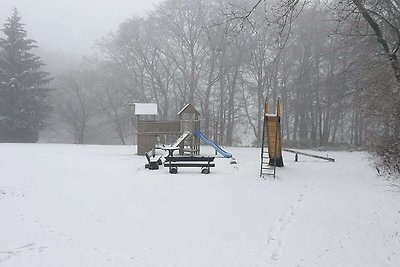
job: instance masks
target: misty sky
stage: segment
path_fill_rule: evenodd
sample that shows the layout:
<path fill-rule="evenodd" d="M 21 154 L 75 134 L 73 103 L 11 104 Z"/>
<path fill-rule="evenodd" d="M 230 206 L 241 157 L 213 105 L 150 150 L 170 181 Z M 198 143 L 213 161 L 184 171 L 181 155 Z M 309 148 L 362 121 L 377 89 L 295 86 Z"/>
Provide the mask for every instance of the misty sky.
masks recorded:
<path fill-rule="evenodd" d="M 60 50 L 68 54 L 72 53 L 80 55 L 89 53 L 94 44 L 95 40 L 113 30 L 117 29 L 117 26 L 126 19 L 132 17 L 133 15 L 142 16 L 146 15 L 146 11 L 151 10 L 154 4 L 161 2 L 163 0 L 1 0 L 0 17 L 0 23 L 2 29 L 6 18 L 10 16 L 14 7 L 18 8 L 22 17 L 22 22 L 25 23 L 29 38 L 35 39 L 40 47 L 55 51 Z"/>

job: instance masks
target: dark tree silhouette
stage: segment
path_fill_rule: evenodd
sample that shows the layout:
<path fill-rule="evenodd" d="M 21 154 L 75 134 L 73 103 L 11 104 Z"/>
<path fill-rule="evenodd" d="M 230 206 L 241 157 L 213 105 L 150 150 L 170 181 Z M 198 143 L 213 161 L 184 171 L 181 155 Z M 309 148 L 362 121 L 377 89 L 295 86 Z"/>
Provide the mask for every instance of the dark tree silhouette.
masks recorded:
<path fill-rule="evenodd" d="M 12 15 L 6 21 L 2 30 L 6 38 L 0 38 L 0 142 L 38 142 L 39 130 L 44 127 L 46 118 L 50 110 L 50 106 L 47 101 L 50 90 L 44 86 L 50 81 L 48 73 L 41 70 L 43 64 L 40 58 L 34 55 L 31 51 L 35 46 L 36 41 L 28 38 L 17 9 L 14 9 Z"/>

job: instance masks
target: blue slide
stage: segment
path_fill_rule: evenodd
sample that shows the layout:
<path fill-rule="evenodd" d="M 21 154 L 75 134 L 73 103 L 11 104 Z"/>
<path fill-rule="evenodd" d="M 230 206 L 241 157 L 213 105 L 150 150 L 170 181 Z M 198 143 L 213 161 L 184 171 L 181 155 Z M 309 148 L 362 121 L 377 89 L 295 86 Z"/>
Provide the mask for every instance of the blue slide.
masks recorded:
<path fill-rule="evenodd" d="M 209 145 L 210 145 L 218 152 L 224 157 L 227 158 L 231 158 L 232 156 L 232 154 L 222 149 L 219 145 L 205 137 L 200 131 L 196 131 L 195 136 L 199 138 L 204 142 Z"/>

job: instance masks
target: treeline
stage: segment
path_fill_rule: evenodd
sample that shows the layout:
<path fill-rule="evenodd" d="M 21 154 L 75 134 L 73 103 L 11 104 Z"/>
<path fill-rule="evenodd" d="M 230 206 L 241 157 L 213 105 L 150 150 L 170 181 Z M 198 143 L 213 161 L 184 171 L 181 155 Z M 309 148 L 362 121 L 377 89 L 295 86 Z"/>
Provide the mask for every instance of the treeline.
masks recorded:
<path fill-rule="evenodd" d="M 63 130 L 70 135 L 75 143 L 131 143 L 136 129 L 130 103 L 141 102 L 157 102 L 160 120 L 176 119 L 177 112 L 187 103 L 192 103 L 202 114 L 202 132 L 222 145 L 260 145 L 264 99 L 269 98 L 271 110 L 275 108 L 276 98 L 281 97 L 283 112 L 283 136 L 286 146 L 317 147 L 321 146 L 370 147 L 378 154 L 387 167 L 399 170 L 400 99 L 399 95 L 400 67 L 398 58 L 400 47 L 400 13 L 398 0 L 378 1 L 373 0 L 365 1 L 354 0 L 318 2 L 296 1 L 259 1 L 257 6 L 244 0 L 229 1 L 217 0 L 164 0 L 146 18 L 134 17 L 123 22 L 118 29 L 97 42 L 97 56 L 86 57 L 80 67 L 56 76 L 51 86 L 58 89 L 51 94 L 55 114 L 50 121 L 54 128 Z"/>
<path fill-rule="evenodd" d="M 388 121 L 391 115 L 385 114 L 389 99 L 386 91 L 391 91 L 395 83 L 388 66 L 366 24 L 357 20 L 357 15 L 344 17 L 343 10 L 317 4 L 302 6 L 302 10 L 295 11 L 296 18 L 289 19 L 284 26 L 280 21 L 268 21 L 273 12 L 280 14 L 279 7 L 267 9 L 258 8 L 245 18 L 232 11 L 235 6 L 250 7 L 246 0 L 229 5 L 226 1 L 168 0 L 159 5 L 147 18 L 132 18 L 121 24 L 118 30 L 98 42 L 98 57 L 87 59 L 80 73 L 71 74 L 57 87 L 68 95 L 60 94 L 61 110 L 61 119 L 68 123 L 80 138 L 75 141 L 83 143 L 83 135 L 88 121 L 101 114 L 113 128 L 121 143 L 127 143 L 126 137 L 130 135 L 131 120 L 128 102 L 154 102 L 158 104 L 160 119 L 175 119 L 178 110 L 187 103 L 192 103 L 202 112 L 202 127 L 206 134 L 223 145 L 239 145 L 251 139 L 253 145 L 259 145 L 262 125 L 263 102 L 267 96 L 273 109 L 277 96 L 281 98 L 283 110 L 283 138 L 287 144 L 301 146 L 351 145 L 362 146 L 382 131 L 389 131 Z"/>

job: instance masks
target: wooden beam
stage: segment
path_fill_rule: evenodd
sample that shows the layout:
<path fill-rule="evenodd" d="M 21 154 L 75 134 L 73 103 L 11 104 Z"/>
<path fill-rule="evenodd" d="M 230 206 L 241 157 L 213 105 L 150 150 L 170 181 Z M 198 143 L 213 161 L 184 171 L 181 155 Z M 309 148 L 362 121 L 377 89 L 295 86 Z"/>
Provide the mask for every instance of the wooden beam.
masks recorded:
<path fill-rule="evenodd" d="M 334 158 L 324 157 L 320 156 L 307 153 L 302 152 L 289 149 L 283 148 L 284 151 L 300 155 L 302 155 L 306 156 L 320 159 L 325 160 L 332 161 L 330 162 L 335 162 L 335 159 Z"/>

